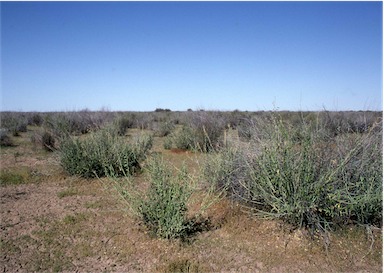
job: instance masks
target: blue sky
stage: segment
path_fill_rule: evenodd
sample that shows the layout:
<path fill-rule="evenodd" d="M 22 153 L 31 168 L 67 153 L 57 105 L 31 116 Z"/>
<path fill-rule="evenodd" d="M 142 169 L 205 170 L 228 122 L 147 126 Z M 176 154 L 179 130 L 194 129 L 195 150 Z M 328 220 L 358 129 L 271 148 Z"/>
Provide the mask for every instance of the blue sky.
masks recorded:
<path fill-rule="evenodd" d="M 157 108 L 168 108 L 172 110 L 200 109 L 219 110 L 269 110 L 275 107 L 286 110 L 382 110 L 382 59 L 382 2 L 1 2 L 1 110 L 32 111 L 54 111 L 107 108 L 111 110 L 138 111 L 151 111 Z"/>

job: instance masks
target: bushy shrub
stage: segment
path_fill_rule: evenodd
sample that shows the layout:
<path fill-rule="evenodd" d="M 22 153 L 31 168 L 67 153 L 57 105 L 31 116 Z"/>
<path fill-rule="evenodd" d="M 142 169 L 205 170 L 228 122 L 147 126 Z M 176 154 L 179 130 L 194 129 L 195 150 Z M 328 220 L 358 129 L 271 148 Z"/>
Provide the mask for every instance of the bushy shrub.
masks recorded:
<path fill-rule="evenodd" d="M 202 212 L 219 199 L 217 195 L 211 195 L 212 191 L 208 190 L 207 193 L 199 194 L 200 197 L 206 195 L 203 199 L 196 200 L 193 195 L 196 190 L 196 182 L 194 178 L 190 176 L 184 167 L 177 169 L 171 169 L 164 161 L 162 157 L 156 156 L 146 161 L 146 168 L 149 184 L 144 190 L 142 185 L 138 186 L 134 184 L 130 176 L 125 176 L 124 179 L 114 179 L 116 189 L 129 209 L 141 220 L 152 234 L 158 237 L 168 239 L 180 238 L 183 240 L 199 232 L 209 229 L 209 219 L 204 219 Z M 189 206 L 193 206 L 197 210 L 193 212 L 189 211 Z"/>
<path fill-rule="evenodd" d="M 119 138 L 115 131 L 105 129 L 94 133 L 82 140 L 73 137 L 69 137 L 62 141 L 60 148 L 61 153 L 61 163 L 65 170 L 72 175 L 79 175 L 85 177 L 99 177 L 111 174 L 120 175 L 130 174 L 140 169 L 140 164 L 145 158 L 152 145 L 152 137 L 145 135 L 142 136 L 132 143 L 128 143 L 123 139 Z"/>
<path fill-rule="evenodd" d="M 124 136 L 129 128 L 133 128 L 135 123 L 135 115 L 133 114 L 129 115 L 124 115 L 124 116 L 119 118 L 116 122 L 116 126 L 118 135 L 123 136 Z"/>
<path fill-rule="evenodd" d="M 5 147 L 10 147 L 14 146 L 14 144 L 11 138 L 8 134 L 7 130 L 5 130 L 1 129 L 0 132 L 0 146 Z"/>
<path fill-rule="evenodd" d="M 143 221 L 150 230 L 158 237 L 169 239 L 186 236 L 189 228 L 187 217 L 187 203 L 192 194 L 192 190 L 188 183 L 188 177 L 186 172 L 182 171 L 175 176 L 174 176 L 169 168 L 160 160 L 152 160 L 149 165 L 148 169 L 150 176 L 150 187 L 147 193 L 147 197 L 143 200 L 138 209 Z"/>
<path fill-rule="evenodd" d="M 339 138 L 326 140 L 307 124 L 302 124 L 300 128 L 296 128 L 285 122 L 276 115 L 266 121 L 269 127 L 264 127 L 266 132 L 260 134 L 260 129 L 256 128 L 250 143 L 246 148 L 229 148 L 211 156 L 206 164 L 205 171 L 206 179 L 216 184 L 218 188 L 225 188 L 229 196 L 241 201 L 261 216 L 282 219 L 299 227 L 309 227 L 322 230 L 327 229 L 335 225 L 354 221 L 360 224 L 372 224 L 381 225 L 382 215 L 382 151 L 381 147 L 382 125 L 375 125 L 381 128 L 381 133 L 377 134 L 377 130 L 361 134 L 339 136 Z M 297 131 L 301 131 L 299 139 Z"/>
<path fill-rule="evenodd" d="M 182 126 L 181 130 L 175 131 L 172 135 L 172 141 L 176 148 L 181 149 L 195 150 L 203 152 L 210 152 L 220 148 L 222 145 L 222 139 L 224 130 L 226 129 L 225 124 L 225 120 L 220 117 L 217 113 L 201 111 L 202 112 L 191 112 L 185 125 Z"/>
<path fill-rule="evenodd" d="M 40 126 L 42 125 L 44 120 L 41 114 L 39 113 L 34 113 L 29 117 L 28 121 L 28 125 Z"/>
<path fill-rule="evenodd" d="M 250 195 L 249 187 L 245 185 L 250 182 L 250 175 L 247 165 L 254 159 L 248 155 L 244 150 L 237 147 L 228 147 L 223 149 L 218 153 L 211 154 L 204 164 L 203 174 L 207 181 L 214 184 L 219 191 L 224 191 L 230 198 L 240 202 L 247 202 Z"/>
<path fill-rule="evenodd" d="M 181 238 L 186 236 L 190 227 L 190 222 L 187 218 L 187 204 L 191 197 L 193 191 L 192 190 L 191 182 L 186 171 L 182 170 L 176 174 L 166 165 L 160 157 L 153 157 L 147 163 L 146 171 L 148 171 L 149 187 L 145 192 L 136 190 L 129 176 L 125 176 L 125 181 L 115 179 L 115 185 L 118 192 L 134 214 L 138 216 L 141 220 L 151 232 L 155 236 L 168 239 Z"/>
<path fill-rule="evenodd" d="M 186 150 L 192 150 L 196 149 L 196 143 L 194 131 L 191 127 L 187 126 L 183 126 L 180 131 L 176 132 L 172 137 L 172 142 L 175 146 L 176 148 Z"/>
<path fill-rule="evenodd" d="M 171 137 L 166 137 L 164 140 L 163 145 L 164 149 L 169 150 L 172 148 L 173 141 Z"/>
<path fill-rule="evenodd" d="M 88 133 L 96 130 L 101 128 L 109 119 L 113 119 L 113 115 L 103 111 L 99 112 L 91 112 L 87 110 L 80 111 L 74 112 L 69 112 L 51 113 L 46 115 L 44 122 L 44 127 L 51 132 L 58 138 L 66 137 L 70 135 L 79 135 Z"/>
<path fill-rule="evenodd" d="M 20 136 L 20 132 L 27 132 L 27 122 L 26 117 L 24 113 L 14 112 L 2 112 L 0 116 L 1 118 L 1 125 L 0 127 L 3 128 L 7 129 L 13 136 Z"/>
<path fill-rule="evenodd" d="M 167 136 L 172 133 L 173 129 L 174 131 L 175 126 L 172 122 L 166 121 L 164 122 L 157 123 L 157 125 L 154 129 L 154 135 L 159 137 L 163 137 Z"/>

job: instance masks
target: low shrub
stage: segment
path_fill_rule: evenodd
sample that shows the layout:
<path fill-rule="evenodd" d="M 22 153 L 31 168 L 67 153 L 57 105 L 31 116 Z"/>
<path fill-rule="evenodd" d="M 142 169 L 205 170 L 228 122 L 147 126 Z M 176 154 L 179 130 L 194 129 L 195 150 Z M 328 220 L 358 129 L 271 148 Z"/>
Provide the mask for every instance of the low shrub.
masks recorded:
<path fill-rule="evenodd" d="M 140 164 L 145 158 L 147 153 L 152 146 L 152 136 L 143 135 L 131 143 L 127 143 L 124 139 L 118 137 L 117 133 L 112 130 L 105 129 L 94 133 L 82 140 L 73 137 L 69 137 L 62 141 L 60 148 L 61 164 L 68 173 L 72 175 L 79 175 L 85 177 L 99 177 L 107 175 L 111 173 L 115 175 L 122 175 L 134 173 L 140 169 Z"/>
<path fill-rule="evenodd" d="M 55 139 L 52 134 L 48 132 L 44 132 L 41 138 L 42 146 L 46 151 L 50 151 L 50 152 L 55 150 Z"/>
<path fill-rule="evenodd" d="M 125 115 L 117 119 L 117 120 L 115 125 L 117 130 L 118 135 L 123 136 L 124 136 L 129 128 L 133 128 L 135 124 L 135 118 L 134 114 L 129 114 L 131 115 Z"/>
<path fill-rule="evenodd" d="M 225 125 L 225 120 L 213 112 L 208 112 L 203 111 L 199 112 L 191 112 L 186 123 L 180 130 L 176 131 L 171 135 L 172 141 L 176 148 L 180 149 L 195 150 L 206 153 L 219 149 L 222 145 L 223 141 L 223 133 L 226 128 Z"/>
<path fill-rule="evenodd" d="M 40 126 L 42 125 L 44 120 L 41 114 L 39 113 L 32 113 L 28 119 L 28 125 L 36 126 Z"/>
<path fill-rule="evenodd" d="M 117 191 L 131 211 L 138 216 L 152 234 L 160 238 L 171 239 L 179 238 L 183 240 L 198 232 L 209 229 L 209 219 L 202 220 L 202 212 L 216 200 L 215 198 L 206 198 L 201 202 L 200 200 L 198 211 L 192 213 L 188 211 L 188 206 L 195 202 L 193 195 L 196 188 L 195 183 L 188 173 L 185 168 L 174 171 L 167 166 L 161 157 L 156 156 L 148 161 L 146 166 L 149 182 L 149 187 L 145 190 L 138 190 L 137 186 L 133 185 L 131 177 L 127 176 L 123 180 L 114 178 Z"/>
<path fill-rule="evenodd" d="M 173 135 L 171 139 L 176 148 L 186 150 L 192 150 L 196 149 L 196 145 L 195 134 L 194 130 L 191 127 L 187 126 L 183 126 L 180 130 Z"/>
<path fill-rule="evenodd" d="M 107 120 L 112 118 L 112 114 L 108 114 L 108 112 L 91 112 L 87 110 L 81 110 L 83 111 L 72 112 L 68 112 L 50 113 L 45 116 L 44 125 L 45 128 L 54 134 L 55 137 L 59 138 L 66 137 L 70 135 L 77 135 L 86 134 L 90 132 L 101 128 L 105 124 Z"/>
<path fill-rule="evenodd" d="M 143 221 L 154 234 L 159 237 L 168 239 L 185 236 L 189 228 L 187 220 L 187 203 L 192 194 L 192 190 L 188 183 L 188 178 L 186 172 L 181 172 L 175 177 L 162 161 L 158 160 L 154 160 L 149 163 L 148 169 L 150 176 L 150 187 L 147 193 L 147 198 L 142 201 L 138 209 Z"/>
<path fill-rule="evenodd" d="M 171 137 L 169 137 L 169 136 L 165 138 L 163 144 L 164 149 L 169 150 L 172 148 L 173 141 Z"/>
<path fill-rule="evenodd" d="M 382 125 L 376 123 L 375 127 L 381 128 L 381 133 L 377 134 L 377 129 L 363 134 L 343 135 L 335 139 L 324 140 L 323 136 L 312 129 L 316 127 L 302 124 L 300 128 L 294 128 L 288 123 L 284 122 L 277 116 L 273 116 L 266 121 L 270 126 L 265 128 L 269 131 L 262 133 L 257 127 L 249 144 L 246 148 L 230 147 L 212 155 L 206 164 L 204 173 L 207 180 L 212 182 L 220 189 L 224 188 L 230 197 L 240 201 L 253 210 L 259 216 L 282 219 L 298 227 L 307 227 L 318 230 L 327 230 L 334 226 L 351 222 L 361 224 L 382 225 Z M 300 131 L 299 138 L 296 131 Z"/>
<path fill-rule="evenodd" d="M 194 133 L 193 133 L 195 138 L 194 142 L 197 149 L 203 152 L 208 152 L 213 151 L 217 149 L 221 146 L 222 142 L 223 131 L 226 129 L 226 122 L 224 118 L 219 113 L 213 112 L 198 112 L 191 116 L 190 125 Z"/>
<path fill-rule="evenodd" d="M 8 134 L 7 130 L 0 130 L 0 146 L 3 147 L 10 147 L 14 146 L 14 144 L 11 138 Z"/>
<path fill-rule="evenodd" d="M 2 112 L 0 116 L 1 121 L 1 125 L 0 127 L 3 128 L 7 129 L 13 136 L 20 136 L 20 132 L 27 132 L 27 119 L 25 115 L 25 113 L 13 112 Z"/>
<path fill-rule="evenodd" d="M 155 136 L 162 137 L 168 136 L 174 130 L 175 126 L 172 122 L 171 122 L 165 121 L 167 122 L 161 122 L 157 123 L 157 125 L 154 129 L 155 132 L 154 133 Z"/>

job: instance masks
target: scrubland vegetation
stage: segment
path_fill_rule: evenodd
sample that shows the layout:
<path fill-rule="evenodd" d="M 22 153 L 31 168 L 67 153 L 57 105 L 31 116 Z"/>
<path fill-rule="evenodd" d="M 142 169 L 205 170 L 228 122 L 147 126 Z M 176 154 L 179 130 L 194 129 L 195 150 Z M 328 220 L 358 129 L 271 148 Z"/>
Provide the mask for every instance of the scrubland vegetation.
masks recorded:
<path fill-rule="evenodd" d="M 170 255 L 171 262 L 163 267 L 149 267 L 153 270 L 178 272 L 219 271 L 232 268 L 211 266 L 208 260 L 197 262 L 189 256 L 187 249 L 200 246 L 203 235 L 225 228 L 234 216 L 246 215 L 249 221 L 278 223 L 282 232 L 288 229 L 290 233 L 300 231 L 306 234 L 309 246 L 318 239 L 322 254 L 329 258 L 328 251 L 353 230 L 365 230 L 360 237 L 353 238 L 355 244 L 361 240 L 369 242 L 362 260 L 368 260 L 361 270 L 376 271 L 382 264 L 380 248 L 382 223 L 382 170 L 383 132 L 381 112 L 283 112 L 279 111 L 261 112 L 240 112 L 198 111 L 176 112 L 160 108 L 153 112 L 125 112 L 91 111 L 44 113 L 1 112 L 0 138 L 2 161 L 15 162 L 1 167 L 0 181 L 2 187 L 16 187 L 24 184 L 55 180 L 57 174 L 89 185 L 87 190 L 91 192 L 96 183 L 114 197 L 115 207 L 140 227 L 140 231 L 153 240 L 180 241 L 181 252 L 190 258 L 176 260 Z M 31 150 L 31 155 L 50 159 L 50 166 L 55 166 L 55 174 L 40 170 L 15 169 L 23 156 L 22 145 Z M 26 270 L 74 270 L 73 262 L 49 264 L 42 252 L 33 258 L 41 261 Z M 79 211 L 47 227 L 52 232 L 62 224 L 81 229 L 89 217 Z M 15 238 L 2 237 L 1 248 L 6 255 L 13 256 L 18 248 Z M 250 271 L 290 270 L 305 270 L 283 264 L 266 267 L 254 264 Z M 75 197 L 81 193 L 72 182 L 68 189 L 59 191 L 55 196 L 60 199 Z M 360 269 L 347 263 L 338 266 L 332 265 L 323 266 L 323 270 L 340 271 L 352 271 Z M 119 268 L 105 270 L 129 271 L 138 269 L 122 262 Z M 49 234 L 38 232 L 36 238 L 50 237 L 46 247 L 56 240 Z M 102 203 L 87 203 L 86 209 L 103 207 Z M 87 254 L 72 254 L 77 257 L 93 256 L 92 250 Z M 221 207 L 227 207 L 224 216 L 216 211 Z M 57 248 L 68 247 L 57 241 Z M 319 271 L 316 267 L 305 267 L 311 271 Z M 192 163 L 184 164 L 193 157 Z"/>

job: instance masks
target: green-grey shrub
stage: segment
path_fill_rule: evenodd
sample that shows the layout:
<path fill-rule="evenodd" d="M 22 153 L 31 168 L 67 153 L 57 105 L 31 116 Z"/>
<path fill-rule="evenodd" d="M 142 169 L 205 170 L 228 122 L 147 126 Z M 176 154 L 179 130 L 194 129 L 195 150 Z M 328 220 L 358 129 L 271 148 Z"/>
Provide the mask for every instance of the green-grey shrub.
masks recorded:
<path fill-rule="evenodd" d="M 166 121 L 164 122 L 158 122 L 156 128 L 154 128 L 154 135 L 160 137 L 164 137 L 170 135 L 175 128 L 175 126 L 172 122 Z"/>
<path fill-rule="evenodd" d="M 169 150 L 173 147 L 172 146 L 173 142 L 172 137 L 168 136 L 164 139 L 163 145 L 164 149 Z"/>
<path fill-rule="evenodd" d="M 117 131 L 118 135 L 123 136 L 124 136 L 129 128 L 133 128 L 135 123 L 135 115 L 133 114 L 127 114 L 117 119 L 116 123 Z"/>
<path fill-rule="evenodd" d="M 180 238 L 183 240 L 196 233 L 209 229 L 209 220 L 202 217 L 202 212 L 219 199 L 219 195 L 214 195 L 211 188 L 204 193 L 203 199 L 196 199 L 192 196 L 196 189 L 195 179 L 189 175 L 185 168 L 175 169 L 169 167 L 160 155 L 148 159 L 145 170 L 148 176 L 149 184 L 147 188 L 142 185 L 135 185 L 131 176 L 127 175 L 121 180 L 112 175 L 112 178 L 116 189 L 128 209 L 143 222 L 151 233 L 157 237 L 169 239 Z M 196 201 L 199 204 L 198 211 L 191 212 L 187 209 L 191 205 L 195 208 Z M 199 193 L 199 198 L 203 195 Z"/>
<path fill-rule="evenodd" d="M 79 135 L 88 133 L 95 130 L 100 129 L 107 119 L 111 115 L 106 112 L 93 112 L 86 110 L 81 111 L 65 112 L 54 113 L 50 113 L 45 116 L 44 127 L 51 132 L 58 138 L 66 137 L 70 135 Z"/>
<path fill-rule="evenodd" d="M 319 137 L 313 126 L 302 124 L 301 128 L 293 128 L 289 123 L 283 122 L 277 115 L 268 120 L 269 127 L 264 127 L 267 133 L 254 132 L 252 139 L 250 145 L 245 149 L 235 149 L 231 147 L 211 156 L 206 164 L 205 171 L 206 179 L 214 183 L 220 188 L 225 188 L 231 197 L 242 201 L 254 210 L 259 215 L 266 217 L 283 219 L 297 226 L 306 226 L 317 229 L 326 229 L 335 224 L 341 224 L 352 221 L 362 224 L 372 224 L 381 225 L 382 215 L 382 142 L 382 124 L 376 125 L 381 129 L 381 133 L 377 134 L 377 129 L 364 134 L 341 136 L 337 140 L 332 139 L 324 140 L 323 136 Z M 300 130 L 300 139 L 297 138 L 297 130 Z"/>
<path fill-rule="evenodd" d="M 173 143 L 176 148 L 182 149 L 195 150 L 206 153 L 219 149 L 222 145 L 223 135 L 224 130 L 226 129 L 225 124 L 225 120 L 218 113 L 212 112 L 207 112 L 203 111 L 201 112 L 191 112 L 188 118 L 186 123 L 182 126 L 181 130 L 175 131 L 172 135 Z"/>
<path fill-rule="evenodd" d="M 189 228 L 187 217 L 187 203 L 191 196 L 192 192 L 191 188 L 188 183 L 189 181 L 187 173 L 182 171 L 176 175 L 174 175 L 161 159 L 156 159 L 149 162 L 148 170 L 150 177 L 150 186 L 145 199 L 141 203 L 138 209 L 143 221 L 150 230 L 158 237 L 169 239 L 185 236 Z"/>
<path fill-rule="evenodd" d="M 28 125 L 36 126 L 40 126 L 42 125 L 44 120 L 41 113 L 32 113 L 28 119 Z"/>
<path fill-rule="evenodd" d="M 180 131 L 176 132 L 172 137 L 173 143 L 174 144 L 176 148 L 181 149 L 188 150 L 192 150 L 196 149 L 196 144 L 195 133 L 193 129 L 191 127 L 187 126 L 183 126 Z"/>
<path fill-rule="evenodd" d="M 142 136 L 132 143 L 128 143 L 117 135 L 116 131 L 104 129 L 94 133 L 82 140 L 74 137 L 69 137 L 62 141 L 60 148 L 61 164 L 68 173 L 72 175 L 79 175 L 85 177 L 99 177 L 111 174 L 120 175 L 130 174 L 140 169 L 140 164 L 145 158 L 147 153 L 152 146 L 152 137 L 145 135 Z"/>
<path fill-rule="evenodd" d="M 134 186 L 130 176 L 126 174 L 125 179 L 117 179 L 114 175 L 113 178 L 117 191 L 132 212 L 141 219 L 151 233 L 157 237 L 169 239 L 187 237 L 192 222 L 187 217 L 187 205 L 190 200 L 193 190 L 192 185 L 187 173 L 184 169 L 175 174 L 165 163 L 161 157 L 153 157 L 147 162 L 146 166 L 149 182 L 149 188 L 144 191 L 140 191 Z"/>
<path fill-rule="evenodd" d="M 0 146 L 5 147 L 10 147 L 14 146 L 14 144 L 11 138 L 8 134 L 8 131 L 3 129 L 0 129 Z"/>
<path fill-rule="evenodd" d="M 13 112 L 2 112 L 0 116 L 0 118 L 1 122 L 0 127 L 3 128 L 7 129 L 13 136 L 20 136 L 20 132 L 27 132 L 27 119 L 25 113 Z"/>
<path fill-rule="evenodd" d="M 217 112 L 207 112 L 197 112 L 192 115 L 190 119 L 190 125 L 194 133 L 194 139 L 195 145 L 197 149 L 203 152 L 208 152 L 216 150 L 221 146 L 222 142 L 223 131 L 225 130 L 227 125 L 225 120 L 221 114 Z"/>

